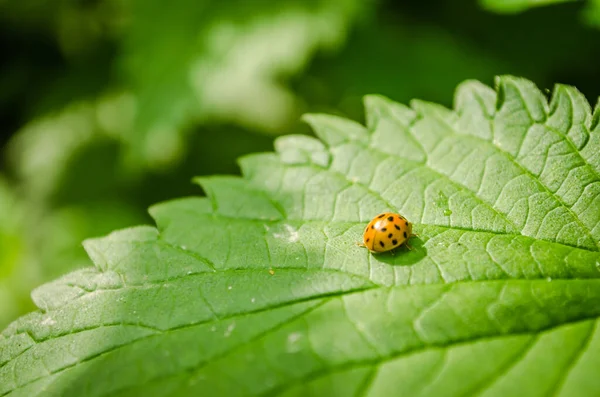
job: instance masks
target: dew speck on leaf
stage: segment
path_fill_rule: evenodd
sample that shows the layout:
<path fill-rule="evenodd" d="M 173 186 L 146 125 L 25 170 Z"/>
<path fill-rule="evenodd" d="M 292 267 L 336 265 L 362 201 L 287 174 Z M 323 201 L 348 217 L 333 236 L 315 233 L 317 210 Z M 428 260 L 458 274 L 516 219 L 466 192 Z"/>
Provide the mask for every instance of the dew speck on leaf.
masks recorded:
<path fill-rule="evenodd" d="M 435 201 L 435 205 L 440 208 L 443 208 L 448 206 L 448 198 L 444 193 L 440 191 L 436 200 Z"/>
<path fill-rule="evenodd" d="M 40 324 L 43 325 L 47 326 L 51 326 L 56 324 L 56 321 L 50 317 L 45 318 Z"/>
<path fill-rule="evenodd" d="M 295 353 L 301 350 L 301 346 L 298 342 L 302 339 L 302 334 L 298 332 L 296 332 L 289 334 L 287 338 L 286 349 L 287 353 Z"/>
<path fill-rule="evenodd" d="M 224 334 L 225 337 L 229 337 L 232 333 L 235 328 L 235 323 L 231 323 L 227 328 Z"/>
<path fill-rule="evenodd" d="M 299 238 L 299 234 L 297 230 L 293 227 L 291 225 L 285 224 L 284 226 L 285 230 L 284 232 L 276 233 L 273 234 L 273 237 L 280 239 L 286 239 L 289 243 L 297 242 Z"/>

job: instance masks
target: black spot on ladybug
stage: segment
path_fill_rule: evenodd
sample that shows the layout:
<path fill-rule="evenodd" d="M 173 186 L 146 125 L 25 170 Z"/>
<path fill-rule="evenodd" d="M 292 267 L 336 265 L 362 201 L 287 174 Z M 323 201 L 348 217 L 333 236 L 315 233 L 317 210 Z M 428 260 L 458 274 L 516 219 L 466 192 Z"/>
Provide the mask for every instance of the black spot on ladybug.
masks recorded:
<path fill-rule="evenodd" d="M 385 227 L 381 229 L 381 231 L 386 232 L 387 231 L 387 227 L 386 229 Z"/>
<path fill-rule="evenodd" d="M 387 220 L 391 222 L 395 219 L 394 218 L 393 216 L 390 216 L 386 219 L 389 219 Z"/>
<path fill-rule="evenodd" d="M 385 215 L 386 214 L 382 214 L 378 216 L 379 219 L 383 218 Z"/>
<path fill-rule="evenodd" d="M 400 227 L 398 225 L 394 224 L 394 227 L 397 229 L 395 230 L 400 230 Z"/>
<path fill-rule="evenodd" d="M 405 226 L 408 226 L 408 221 L 405 221 Z"/>
<path fill-rule="evenodd" d="M 382 247 L 386 246 L 385 245 L 383 241 L 380 241 L 381 248 Z"/>
<path fill-rule="evenodd" d="M 392 239 L 392 244 L 395 245 L 397 245 L 398 242 L 395 238 L 393 241 Z"/>
<path fill-rule="evenodd" d="M 392 238 L 393 234 L 391 232 L 389 235 L 388 233 L 388 238 Z"/>
<path fill-rule="evenodd" d="M 367 237 L 366 242 L 369 242 L 370 240 L 370 238 L 368 238 Z"/>
<path fill-rule="evenodd" d="M 371 229 L 375 229 L 375 226 L 373 225 L 371 225 Z"/>
<path fill-rule="evenodd" d="M 405 239 L 406 237 L 407 239 L 407 233 L 405 232 L 403 234 Z"/>

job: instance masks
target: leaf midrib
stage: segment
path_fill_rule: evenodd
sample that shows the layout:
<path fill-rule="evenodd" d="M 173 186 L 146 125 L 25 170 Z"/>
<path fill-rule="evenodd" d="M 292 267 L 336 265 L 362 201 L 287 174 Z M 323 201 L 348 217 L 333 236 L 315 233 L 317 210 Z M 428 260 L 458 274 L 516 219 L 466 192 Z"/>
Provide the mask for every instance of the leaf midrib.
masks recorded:
<path fill-rule="evenodd" d="M 427 286 L 440 285 L 440 283 L 432 284 L 400 285 L 389 287 L 377 285 L 351 289 L 346 291 L 330 292 L 266 306 L 258 309 L 205 320 L 189 324 L 184 324 L 164 329 L 158 328 L 148 324 L 123 322 L 102 324 L 78 329 L 44 338 L 36 338 L 28 331 L 17 333 L 4 338 L 8 339 L 26 333 L 35 343 L 16 355 L 0 366 L 2 368 L 25 353 L 36 345 L 59 338 L 106 327 L 124 326 L 132 326 L 150 330 L 154 334 L 147 335 L 117 346 L 64 367 L 48 375 L 52 375 L 99 356 L 128 345 L 151 337 L 160 336 L 170 332 L 201 326 L 212 323 L 225 321 L 237 318 L 261 313 L 304 303 L 317 302 L 315 306 L 307 309 L 308 312 L 334 299 L 354 294 L 364 293 L 369 290 L 378 289 L 392 290 L 413 288 L 417 286 Z M 460 284 L 486 283 L 531 282 L 542 280 L 543 278 L 527 279 L 467 280 L 453 282 L 445 285 L 449 289 L 439 296 L 433 303 L 434 304 L 453 288 Z M 546 327 L 534 332 L 523 333 L 515 332 L 505 335 L 498 333 L 497 335 L 472 338 L 465 342 L 483 339 L 492 339 L 498 337 L 523 334 L 535 334 L 564 325 L 599 317 L 597 316 L 584 316 L 575 320 L 564 321 L 559 324 Z M 265 334 L 287 324 L 291 321 L 288 320 L 264 332 Z M 44 375 L 19 386 L 23 387 L 44 377 Z M 460 341 L 454 341 L 439 346 L 450 346 L 460 343 Z M 576 279 L 556 279 L 552 281 L 579 281 Z M 423 346 L 438 346 L 434 344 L 428 345 L 423 341 Z M 421 309 L 424 313 L 431 304 Z M 304 312 L 297 316 L 301 316 L 308 313 Z M 327 269 L 335 272 L 335 269 Z M 7 393 L 0 395 L 2 397 Z M 296 318 L 295 314 L 292 318 Z"/>
<path fill-rule="evenodd" d="M 267 391 L 262 395 L 267 396 L 276 395 L 296 385 L 305 383 L 331 373 L 367 366 L 378 366 L 388 361 L 431 350 L 444 350 L 448 348 L 479 342 L 526 335 L 536 338 L 543 333 L 551 331 L 557 328 L 588 321 L 597 323 L 599 316 L 584 316 L 577 319 L 569 320 L 534 331 L 528 332 L 513 332 L 506 334 L 486 335 L 462 340 L 458 339 L 447 343 L 432 343 L 386 355 L 380 355 L 375 359 L 355 361 L 338 365 L 334 365 L 327 368 L 311 372 L 295 381 Z M 115 393 L 121 393 L 127 390 L 134 390 L 154 381 L 166 379 L 177 376 L 182 373 L 191 373 L 199 371 L 211 362 L 224 358 L 251 343 L 277 330 L 291 322 L 306 315 L 327 303 L 333 298 L 323 298 L 323 301 L 291 317 L 285 322 L 283 322 L 256 335 L 247 341 L 211 358 L 210 361 L 203 361 L 196 365 L 189 368 L 185 368 L 173 373 L 154 377 L 136 385 L 111 391 L 111 395 Z M 1 397 L 46 377 L 58 374 L 76 366 L 143 340 L 165 334 L 162 332 L 157 334 L 148 335 L 111 348 L 59 369 L 47 375 L 37 378 L 19 386 L 15 389 L 1 395 Z M 180 328 L 173 328 L 167 331 L 174 331 Z M 494 376 L 493 382 L 498 378 Z M 192 327 L 189 325 L 181 328 Z M 592 329 L 590 336 L 594 333 Z"/>

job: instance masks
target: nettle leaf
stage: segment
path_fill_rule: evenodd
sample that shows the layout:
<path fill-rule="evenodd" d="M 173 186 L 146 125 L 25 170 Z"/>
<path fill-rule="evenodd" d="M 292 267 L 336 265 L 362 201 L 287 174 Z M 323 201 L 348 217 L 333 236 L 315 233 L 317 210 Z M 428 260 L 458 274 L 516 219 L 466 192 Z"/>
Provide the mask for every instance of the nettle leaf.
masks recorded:
<path fill-rule="evenodd" d="M 600 135 L 598 110 L 593 114 L 584 97 L 573 87 L 557 85 L 550 101 L 529 81 L 508 76 L 497 79 L 496 91 L 470 80 L 457 89 L 455 110 L 416 100 L 408 107 L 378 96 L 366 97 L 367 126 L 324 114 L 307 117 L 320 139 L 292 135 L 277 140 L 277 152 L 247 156 L 240 161 L 244 177 L 216 176 L 197 180 L 209 196 L 179 199 L 151 208 L 159 229 L 143 225 L 84 243 L 96 267 L 73 272 L 34 291 L 33 298 L 41 310 L 19 319 L 3 332 L 0 341 L 0 396 L 308 395 L 434 396 L 478 395 L 599 395 L 600 335 Z M 415 223 L 412 248 L 374 256 L 356 244 L 366 223 L 379 211 L 398 211 Z"/>

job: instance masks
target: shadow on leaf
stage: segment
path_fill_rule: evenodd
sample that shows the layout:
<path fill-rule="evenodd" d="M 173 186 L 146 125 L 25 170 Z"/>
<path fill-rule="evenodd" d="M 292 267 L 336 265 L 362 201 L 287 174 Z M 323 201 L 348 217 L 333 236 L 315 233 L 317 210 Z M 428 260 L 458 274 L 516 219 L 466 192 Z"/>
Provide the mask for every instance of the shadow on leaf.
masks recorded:
<path fill-rule="evenodd" d="M 410 249 L 404 245 L 401 246 L 392 251 L 375 254 L 371 254 L 376 257 L 378 261 L 394 266 L 410 266 L 419 263 L 423 258 L 427 256 L 427 250 L 424 241 L 418 237 L 411 237 L 409 241 Z"/>

